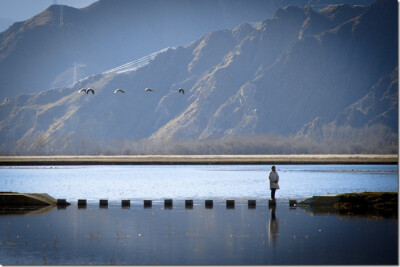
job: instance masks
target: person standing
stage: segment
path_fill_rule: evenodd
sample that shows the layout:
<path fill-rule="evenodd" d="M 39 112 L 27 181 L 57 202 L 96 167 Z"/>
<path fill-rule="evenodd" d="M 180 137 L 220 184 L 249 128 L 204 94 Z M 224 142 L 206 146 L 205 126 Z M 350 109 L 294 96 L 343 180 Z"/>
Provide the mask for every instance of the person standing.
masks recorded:
<path fill-rule="evenodd" d="M 276 173 L 276 168 L 277 167 L 273 166 L 271 167 L 271 171 L 269 175 L 270 186 L 271 194 L 271 199 L 274 200 L 275 200 L 275 191 L 280 188 L 278 183 L 279 181 L 279 176 L 277 172 Z"/>

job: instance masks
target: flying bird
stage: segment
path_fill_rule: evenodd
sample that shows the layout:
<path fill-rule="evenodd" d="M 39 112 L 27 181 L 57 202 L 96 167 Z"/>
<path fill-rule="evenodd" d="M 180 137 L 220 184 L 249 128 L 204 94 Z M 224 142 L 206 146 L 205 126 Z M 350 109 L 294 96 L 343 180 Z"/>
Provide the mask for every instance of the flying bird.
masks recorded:
<path fill-rule="evenodd" d="M 125 93 L 125 91 L 121 89 L 116 89 L 114 92 L 114 94 L 119 93 L 117 92 Z"/>
<path fill-rule="evenodd" d="M 94 89 L 90 88 L 85 89 L 87 88 L 82 88 L 78 91 L 79 93 L 83 92 L 87 94 L 90 92 L 92 92 L 93 95 L 94 93 Z"/>
<path fill-rule="evenodd" d="M 178 93 L 180 93 L 184 94 L 184 89 L 183 88 L 179 88 Z"/>
<path fill-rule="evenodd" d="M 154 90 L 150 88 L 146 88 L 145 91 L 146 92 L 154 92 Z"/>

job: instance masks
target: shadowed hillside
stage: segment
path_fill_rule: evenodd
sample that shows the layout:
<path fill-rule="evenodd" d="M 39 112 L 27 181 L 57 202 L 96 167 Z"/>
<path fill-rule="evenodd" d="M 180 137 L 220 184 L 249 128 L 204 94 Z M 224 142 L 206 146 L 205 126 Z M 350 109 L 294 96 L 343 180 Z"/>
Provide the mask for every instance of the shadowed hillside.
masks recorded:
<path fill-rule="evenodd" d="M 354 148 L 359 153 L 392 153 L 397 146 L 398 79 L 397 74 L 397 2 L 390 0 L 380 0 L 370 6 L 352 7 L 347 5 L 331 6 L 318 11 L 308 7 L 289 6 L 278 10 L 273 17 L 256 26 L 244 23 L 234 28 L 211 32 L 187 45 L 166 49 L 153 55 L 101 74 L 87 77 L 72 86 L 49 90 L 31 95 L 21 95 L 0 104 L 0 137 L 3 153 L 37 153 L 100 154 L 108 150 L 112 153 L 151 153 L 180 152 L 169 146 L 183 141 L 189 154 L 195 151 L 187 145 L 196 145 L 201 153 L 219 153 L 208 148 L 217 140 L 235 140 L 241 144 L 251 144 L 253 151 L 258 146 L 250 140 L 255 136 L 266 149 L 270 143 L 264 140 L 285 141 L 294 152 L 296 143 L 305 145 L 298 151 L 329 153 L 333 151 L 317 145 L 328 140 L 333 148 L 337 142 L 353 143 L 363 138 Z M 78 93 L 78 88 L 95 88 L 95 95 Z M 122 88 L 126 93 L 114 94 L 115 88 Z M 375 145 L 368 148 L 362 144 L 368 140 Z M 370 140 L 383 137 L 386 144 Z M 152 88 L 155 92 L 145 92 L 144 88 Z M 354 153 L 350 151 L 337 151 L 332 153 Z M 178 88 L 184 88 L 184 94 L 178 92 Z M 201 148 L 201 141 L 205 144 L 207 149 Z M 230 150 L 222 144 L 221 149 Z M 238 146 L 235 151 L 243 151 Z M 367 132 L 376 134 L 371 137 Z"/>
<path fill-rule="evenodd" d="M 244 22 L 259 22 L 272 16 L 277 9 L 291 4 L 302 5 L 315 3 L 316 8 L 320 8 L 330 3 L 355 3 L 368 6 L 373 0 L 326 0 L 322 1 L 296 0 L 199 0 L 100 0 L 85 8 L 77 9 L 66 6 L 54 5 L 28 20 L 16 23 L 0 34 L 0 99 L 13 97 L 21 93 L 33 93 L 55 87 L 67 86 L 79 79 L 89 75 L 98 73 L 169 46 L 185 45 L 211 31 L 234 27 Z"/>

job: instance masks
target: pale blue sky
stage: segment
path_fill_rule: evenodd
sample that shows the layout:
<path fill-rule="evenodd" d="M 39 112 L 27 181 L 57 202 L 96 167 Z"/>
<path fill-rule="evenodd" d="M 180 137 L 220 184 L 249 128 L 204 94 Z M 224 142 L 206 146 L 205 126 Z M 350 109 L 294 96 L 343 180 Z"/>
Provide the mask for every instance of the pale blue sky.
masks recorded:
<path fill-rule="evenodd" d="M 0 0 L 0 18 L 10 19 L 14 21 L 22 21 L 28 19 L 44 10 L 49 6 L 55 3 L 66 5 L 78 8 L 81 8 L 89 5 L 98 0 Z"/>

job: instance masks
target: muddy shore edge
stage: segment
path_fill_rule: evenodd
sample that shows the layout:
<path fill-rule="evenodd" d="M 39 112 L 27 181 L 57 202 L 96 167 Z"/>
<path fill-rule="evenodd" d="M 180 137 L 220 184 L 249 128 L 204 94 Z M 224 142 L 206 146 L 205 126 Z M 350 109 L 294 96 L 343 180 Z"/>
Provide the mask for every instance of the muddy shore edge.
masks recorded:
<path fill-rule="evenodd" d="M 213 164 L 217 165 L 230 164 L 236 164 L 240 165 L 249 164 L 344 164 L 398 164 L 398 154 L 385 155 L 367 154 L 341 155 L 334 154 L 327 155 L 145 155 L 123 156 L 0 156 L 0 166 L 20 166 L 43 165 L 176 165 Z"/>

